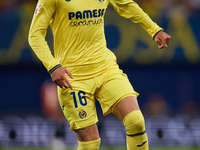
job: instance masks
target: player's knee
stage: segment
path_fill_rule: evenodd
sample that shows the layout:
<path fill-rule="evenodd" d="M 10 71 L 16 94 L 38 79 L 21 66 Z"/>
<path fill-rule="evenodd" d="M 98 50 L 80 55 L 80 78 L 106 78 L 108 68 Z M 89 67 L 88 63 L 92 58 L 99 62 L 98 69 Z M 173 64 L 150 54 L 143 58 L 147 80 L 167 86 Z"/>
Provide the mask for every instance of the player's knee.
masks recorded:
<path fill-rule="evenodd" d="M 101 141 L 100 137 L 99 139 L 91 141 L 81 142 L 83 141 L 78 141 L 79 145 L 78 150 L 98 150 L 101 142 Z"/>
<path fill-rule="evenodd" d="M 144 118 L 140 110 L 137 110 L 133 111 L 126 115 L 123 121 L 123 123 L 127 131 L 127 135 L 141 134 L 145 133 L 145 123 Z"/>

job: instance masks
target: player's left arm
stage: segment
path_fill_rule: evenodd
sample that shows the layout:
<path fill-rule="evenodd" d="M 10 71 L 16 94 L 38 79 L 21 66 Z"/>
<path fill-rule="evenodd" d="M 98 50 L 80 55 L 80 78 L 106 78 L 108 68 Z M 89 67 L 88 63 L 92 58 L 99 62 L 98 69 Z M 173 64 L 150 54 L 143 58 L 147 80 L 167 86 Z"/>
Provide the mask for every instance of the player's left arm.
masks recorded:
<path fill-rule="evenodd" d="M 152 20 L 142 9 L 137 3 L 131 0 L 109 0 L 109 4 L 113 6 L 116 12 L 123 17 L 131 20 L 132 22 L 137 23 L 142 26 L 151 37 L 159 44 L 159 48 L 166 48 L 169 41 L 171 37 L 163 31 L 164 30 L 160 27 L 154 22 Z"/>
<path fill-rule="evenodd" d="M 158 48 L 162 49 L 163 48 L 167 48 L 168 46 L 168 44 L 171 38 L 171 36 L 166 33 L 165 32 L 161 30 L 160 32 L 159 30 L 158 34 L 157 32 L 153 38 L 159 45 Z"/>

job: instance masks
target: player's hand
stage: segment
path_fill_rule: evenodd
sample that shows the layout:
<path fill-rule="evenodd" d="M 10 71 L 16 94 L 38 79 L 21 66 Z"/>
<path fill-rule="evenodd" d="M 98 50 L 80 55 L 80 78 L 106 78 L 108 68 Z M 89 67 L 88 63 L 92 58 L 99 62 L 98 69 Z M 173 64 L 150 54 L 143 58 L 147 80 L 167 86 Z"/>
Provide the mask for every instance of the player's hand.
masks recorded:
<path fill-rule="evenodd" d="M 167 48 L 168 46 L 168 44 L 171 38 L 171 36 L 170 36 L 166 33 L 163 31 L 161 31 L 158 33 L 157 34 L 155 37 L 155 41 L 159 44 L 158 48 L 162 49 L 163 48 Z"/>
<path fill-rule="evenodd" d="M 65 68 L 64 67 L 60 67 L 58 68 L 51 73 L 51 77 L 53 82 L 57 84 L 60 88 L 64 88 L 63 87 L 72 89 L 73 88 L 72 86 L 66 77 L 66 74 L 71 78 L 73 79 L 73 77 L 69 71 Z"/>

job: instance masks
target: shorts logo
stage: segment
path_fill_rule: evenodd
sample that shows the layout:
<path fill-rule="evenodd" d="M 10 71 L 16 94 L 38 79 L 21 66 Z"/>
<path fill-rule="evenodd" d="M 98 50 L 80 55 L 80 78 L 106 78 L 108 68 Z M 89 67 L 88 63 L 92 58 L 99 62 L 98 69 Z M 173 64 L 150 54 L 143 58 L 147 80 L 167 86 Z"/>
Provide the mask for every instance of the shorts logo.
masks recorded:
<path fill-rule="evenodd" d="M 38 3 L 36 7 L 34 15 L 35 14 L 36 16 L 39 12 L 39 10 L 43 4 L 42 3 Z"/>
<path fill-rule="evenodd" d="M 83 119 L 86 118 L 87 114 L 84 110 L 83 110 L 79 112 L 79 117 Z"/>
<path fill-rule="evenodd" d="M 104 2 L 104 0 L 99 0 L 100 2 Z"/>

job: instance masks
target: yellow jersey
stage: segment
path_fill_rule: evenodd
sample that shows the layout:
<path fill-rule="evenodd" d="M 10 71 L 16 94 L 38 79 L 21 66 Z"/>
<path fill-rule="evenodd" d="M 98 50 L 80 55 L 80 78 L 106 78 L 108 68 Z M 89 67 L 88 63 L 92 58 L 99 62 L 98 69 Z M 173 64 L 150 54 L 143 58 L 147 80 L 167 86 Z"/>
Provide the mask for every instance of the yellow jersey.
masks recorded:
<path fill-rule="evenodd" d="M 149 17 L 134 1 L 130 0 L 39 0 L 35 10 L 29 33 L 29 42 L 33 50 L 45 66 L 49 73 L 51 73 L 57 68 L 61 66 L 67 68 L 72 74 L 74 78 L 78 79 L 89 78 L 97 75 L 111 66 L 116 62 L 116 58 L 112 51 L 109 50 L 106 45 L 106 41 L 104 33 L 104 16 L 108 5 L 112 5 L 118 14 L 132 21 L 141 25 L 150 35 L 152 38 L 158 31 L 163 30 L 156 23 L 152 21 Z M 54 57 L 52 54 L 46 41 L 45 40 L 47 28 L 50 24 L 53 34 L 54 38 Z"/>

